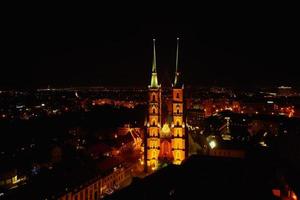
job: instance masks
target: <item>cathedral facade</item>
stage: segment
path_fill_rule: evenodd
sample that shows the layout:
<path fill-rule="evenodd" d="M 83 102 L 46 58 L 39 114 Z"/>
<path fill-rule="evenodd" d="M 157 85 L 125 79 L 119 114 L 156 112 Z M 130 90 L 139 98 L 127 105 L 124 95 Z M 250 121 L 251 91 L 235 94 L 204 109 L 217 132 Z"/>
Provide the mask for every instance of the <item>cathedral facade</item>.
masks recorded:
<path fill-rule="evenodd" d="M 155 39 L 153 39 L 153 53 L 152 72 L 150 85 L 148 87 L 148 112 L 146 128 L 147 129 L 145 137 L 145 155 L 144 153 L 145 161 L 145 170 L 156 170 L 160 164 L 167 163 L 171 163 L 179 165 L 187 158 L 187 136 L 185 123 L 186 119 L 184 110 L 184 86 L 182 82 L 182 79 L 178 64 L 179 38 L 177 38 L 176 63 L 174 81 L 171 88 L 168 100 L 164 99 L 162 93 L 163 89 L 159 83 L 156 64 L 156 60 Z M 165 104 L 169 104 L 165 107 L 169 108 L 167 112 L 163 112 L 163 108 Z"/>

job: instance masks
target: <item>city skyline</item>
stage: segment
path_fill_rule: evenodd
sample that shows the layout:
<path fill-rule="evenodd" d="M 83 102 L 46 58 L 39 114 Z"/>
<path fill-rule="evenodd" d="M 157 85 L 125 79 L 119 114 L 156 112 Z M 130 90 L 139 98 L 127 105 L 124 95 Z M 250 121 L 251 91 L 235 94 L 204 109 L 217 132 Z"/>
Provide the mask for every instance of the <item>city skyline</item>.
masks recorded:
<path fill-rule="evenodd" d="M 167 8 L 160 16 L 160 4 L 154 4 L 156 8 L 147 13 L 145 8 L 150 5 L 143 1 L 143 8 L 134 7 L 135 13 L 123 7 L 119 12 L 116 2 L 112 10 L 105 6 L 95 7 L 98 11 L 73 9 L 71 3 L 67 9 L 57 5 L 61 12 L 33 6 L 34 10 L 13 7 L 13 12 L 5 13 L 2 28 L 0 88 L 0 199 L 57 199 L 61 200 L 136 199 L 192 199 L 196 197 L 214 199 L 297 199 L 300 195 L 300 80 L 297 72 L 300 41 L 295 12 L 272 8 L 273 4 L 246 11 L 250 6 L 229 5 L 233 11 L 222 6 L 219 11 L 215 3 L 212 13 L 204 6 L 198 5 L 188 11 L 188 16 L 183 11 L 183 3 L 178 4 L 180 9 Z M 176 13 L 176 18 L 171 15 L 172 10 Z"/>
<path fill-rule="evenodd" d="M 220 22 L 214 26 L 201 22 L 193 24 L 141 24 L 137 23 L 127 24 L 117 23 L 112 25 L 102 24 L 99 30 L 94 29 L 88 24 L 79 24 L 77 28 L 72 22 L 68 27 L 63 27 L 63 22 L 54 25 L 46 23 L 36 28 L 36 21 L 26 25 L 21 22 L 15 27 L 11 29 L 11 34 L 8 41 L 3 47 L 6 51 L 4 60 L 4 71 L 0 84 L 0 88 L 38 88 L 50 86 L 80 86 L 115 85 L 142 86 L 148 83 L 149 66 L 151 66 L 151 49 L 152 39 L 156 37 L 157 45 L 157 66 L 163 85 L 169 86 L 172 81 L 167 77 L 173 77 L 172 70 L 175 63 L 174 55 L 176 48 L 174 42 L 178 36 L 181 40 L 180 63 L 184 68 L 184 78 L 187 85 L 259 86 L 299 85 L 294 66 L 299 64 L 293 47 L 297 42 L 295 35 L 288 24 L 269 22 L 265 28 L 264 19 L 262 22 L 238 24 L 234 22 L 228 24 Z M 17 29 L 26 27 L 28 31 L 19 37 Z"/>

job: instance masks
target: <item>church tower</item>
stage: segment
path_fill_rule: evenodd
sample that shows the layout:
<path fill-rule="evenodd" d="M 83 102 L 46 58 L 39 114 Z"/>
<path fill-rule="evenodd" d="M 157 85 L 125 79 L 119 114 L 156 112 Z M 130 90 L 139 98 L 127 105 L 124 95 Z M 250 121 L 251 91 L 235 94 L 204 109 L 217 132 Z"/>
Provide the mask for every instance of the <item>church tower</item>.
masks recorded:
<path fill-rule="evenodd" d="M 174 81 L 172 87 L 171 101 L 168 99 L 162 100 L 162 90 L 161 85 L 158 84 L 158 80 L 156 62 L 155 39 L 153 39 L 153 53 L 152 72 L 150 85 L 148 87 L 148 108 L 146 133 L 144 143 L 144 163 L 145 171 L 151 170 L 152 171 L 156 170 L 159 166 L 159 164 L 166 163 L 171 163 L 179 165 L 187 158 L 188 154 L 187 133 L 185 123 L 184 87 L 178 61 L 179 59 L 179 38 L 177 38 L 176 61 L 176 68 Z M 162 112 L 163 105 L 168 107 L 168 112 Z M 168 118 L 171 120 L 164 120 Z M 162 120 L 164 124 L 162 126 Z"/>
<path fill-rule="evenodd" d="M 174 161 L 173 159 L 173 164 L 181 165 L 182 161 L 186 158 L 186 140 L 184 110 L 184 101 L 183 103 L 184 95 L 184 86 L 182 82 L 182 77 L 179 68 L 178 64 L 179 44 L 179 38 L 177 38 L 176 62 L 176 66 L 175 77 L 174 82 L 172 86 L 172 127 L 172 150 Z"/>
<path fill-rule="evenodd" d="M 148 116 L 147 125 L 146 148 L 145 147 L 146 154 L 146 161 L 147 165 L 146 168 L 151 168 L 149 169 L 153 170 L 157 169 L 158 165 L 158 159 L 160 148 L 160 139 L 161 117 L 161 87 L 158 83 L 157 71 L 156 66 L 156 58 L 155 43 L 155 39 L 153 39 L 153 54 L 152 71 L 151 82 L 149 86 L 148 87 Z"/>

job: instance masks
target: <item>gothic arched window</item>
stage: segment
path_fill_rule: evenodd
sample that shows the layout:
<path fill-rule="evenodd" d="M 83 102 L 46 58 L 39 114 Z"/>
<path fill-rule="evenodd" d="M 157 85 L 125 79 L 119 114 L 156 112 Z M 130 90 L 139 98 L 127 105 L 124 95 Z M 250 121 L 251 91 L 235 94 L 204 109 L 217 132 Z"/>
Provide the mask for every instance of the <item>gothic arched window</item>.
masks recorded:
<path fill-rule="evenodd" d="M 152 96 L 152 101 L 156 101 L 156 98 L 154 93 Z"/>
<path fill-rule="evenodd" d="M 176 96 L 176 98 L 179 98 L 179 93 L 177 93 Z"/>
<path fill-rule="evenodd" d="M 152 112 L 153 110 L 153 114 L 155 114 L 155 108 L 153 108 Z"/>

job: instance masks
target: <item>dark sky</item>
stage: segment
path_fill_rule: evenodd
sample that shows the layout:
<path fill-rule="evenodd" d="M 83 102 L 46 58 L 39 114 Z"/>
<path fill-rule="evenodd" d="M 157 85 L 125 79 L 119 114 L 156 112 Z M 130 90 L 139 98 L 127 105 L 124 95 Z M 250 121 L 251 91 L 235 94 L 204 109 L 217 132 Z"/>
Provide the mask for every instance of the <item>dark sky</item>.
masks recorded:
<path fill-rule="evenodd" d="M 139 16 L 124 17 L 120 16 L 113 18 L 103 15 L 98 17 L 74 17 L 73 15 L 60 17 L 33 15 L 29 17 L 20 15 L 6 22 L 3 26 L 3 38 L 0 85 L 0 89 L 12 87 L 18 88 L 31 87 L 97 85 L 145 86 L 149 83 L 152 58 L 152 38 L 155 37 L 157 42 L 157 62 L 159 73 L 159 81 L 169 85 L 173 78 L 175 63 L 176 37 L 181 37 L 180 52 L 180 65 L 183 71 L 185 83 L 191 85 L 223 85 L 240 86 L 263 85 L 274 86 L 283 85 L 300 85 L 300 79 L 297 70 L 299 66 L 299 37 L 298 24 L 295 17 L 291 15 L 257 15 L 253 14 L 245 16 L 233 15 L 229 16 L 225 14 L 216 16 L 212 14 L 193 18 L 193 21 L 181 19 L 179 22 L 174 19 L 164 20 L 138 20 Z"/>

